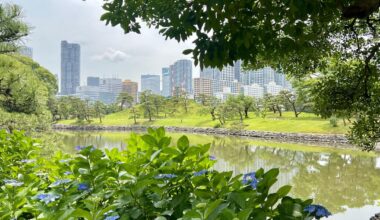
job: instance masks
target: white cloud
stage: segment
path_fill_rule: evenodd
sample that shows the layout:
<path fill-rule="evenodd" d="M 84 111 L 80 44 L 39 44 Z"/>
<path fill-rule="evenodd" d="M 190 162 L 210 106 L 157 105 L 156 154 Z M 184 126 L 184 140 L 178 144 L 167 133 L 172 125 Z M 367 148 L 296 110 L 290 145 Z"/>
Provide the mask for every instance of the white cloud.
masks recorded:
<path fill-rule="evenodd" d="M 121 62 L 126 60 L 126 59 L 131 57 L 130 55 L 122 51 L 111 48 L 106 48 L 108 49 L 101 54 L 98 54 L 93 56 L 92 59 L 98 61 L 104 61 L 117 62 Z"/>

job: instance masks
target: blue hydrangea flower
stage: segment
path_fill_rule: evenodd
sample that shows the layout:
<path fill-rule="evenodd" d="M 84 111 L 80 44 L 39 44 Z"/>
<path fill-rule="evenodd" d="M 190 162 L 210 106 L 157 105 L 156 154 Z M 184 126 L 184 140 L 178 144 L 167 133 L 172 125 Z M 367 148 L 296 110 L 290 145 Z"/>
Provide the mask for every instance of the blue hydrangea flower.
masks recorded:
<path fill-rule="evenodd" d="M 196 172 L 192 175 L 195 176 L 200 176 L 205 174 L 209 171 L 205 170 L 201 170 L 201 171 Z"/>
<path fill-rule="evenodd" d="M 258 181 L 256 177 L 256 173 L 255 172 L 251 172 L 251 173 L 244 174 L 243 177 L 242 183 L 246 185 L 248 184 L 254 189 L 258 188 L 257 187 Z"/>
<path fill-rule="evenodd" d="M 108 216 L 103 220 L 117 220 L 121 217 L 118 215 L 114 215 L 116 216 Z"/>
<path fill-rule="evenodd" d="M 216 159 L 216 157 L 214 156 L 209 156 L 209 159 L 213 161 L 217 160 Z"/>
<path fill-rule="evenodd" d="M 60 198 L 60 195 L 54 194 L 50 194 L 51 193 L 47 194 L 40 194 L 36 196 L 36 200 L 37 199 L 40 201 L 46 203 L 44 204 L 48 204 L 55 201 Z"/>
<path fill-rule="evenodd" d="M 51 187 L 55 187 L 65 184 L 69 183 L 72 181 L 69 179 L 62 179 L 58 180 L 54 182 L 49 186 Z"/>
<path fill-rule="evenodd" d="M 89 188 L 88 184 L 84 183 L 80 183 L 78 186 L 78 190 L 80 191 L 84 191 L 89 189 Z"/>
<path fill-rule="evenodd" d="M 309 213 L 309 214 L 313 215 L 318 219 L 323 217 L 327 217 L 331 215 L 331 213 L 324 207 L 320 205 L 310 205 L 306 207 L 305 207 L 304 211 Z"/>
<path fill-rule="evenodd" d="M 26 163 L 27 164 L 36 162 L 36 160 L 34 159 L 25 159 L 21 160 L 22 163 Z"/>
<path fill-rule="evenodd" d="M 177 177 L 175 174 L 160 174 L 158 175 L 154 178 L 159 179 L 163 179 L 168 178 L 169 179 Z"/>
<path fill-rule="evenodd" d="M 75 146 L 75 150 L 80 151 L 84 149 L 86 147 L 82 146 Z"/>
<path fill-rule="evenodd" d="M 65 173 L 64 171 L 64 175 L 69 175 L 74 174 L 70 171 L 66 171 Z"/>
<path fill-rule="evenodd" d="M 13 186 L 14 187 L 18 187 L 23 185 L 25 183 L 16 180 L 14 179 L 5 179 L 4 181 L 5 185 Z"/>

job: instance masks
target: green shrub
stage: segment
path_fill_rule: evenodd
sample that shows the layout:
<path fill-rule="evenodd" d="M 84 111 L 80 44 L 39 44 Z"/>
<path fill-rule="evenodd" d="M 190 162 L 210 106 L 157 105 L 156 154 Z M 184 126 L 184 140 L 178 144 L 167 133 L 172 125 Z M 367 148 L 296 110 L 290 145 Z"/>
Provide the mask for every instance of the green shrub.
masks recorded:
<path fill-rule="evenodd" d="M 128 149 L 124 151 L 114 149 L 102 151 L 91 146 L 85 147 L 77 146 L 78 151 L 77 155 L 69 155 L 59 152 L 52 158 L 43 159 L 38 154 L 38 143 L 20 133 L 8 134 L 3 130 L 0 134 L 0 143 L 1 157 L 7 161 L 0 165 L 2 181 L 0 183 L 0 219 L 85 219 L 89 220 L 106 219 L 260 219 L 311 219 L 330 215 L 323 206 L 311 205 L 311 200 L 305 201 L 287 196 L 292 187 L 284 186 L 276 191 L 270 189 L 277 180 L 279 169 L 273 169 L 266 172 L 262 169 L 243 175 L 233 176 L 232 172 L 219 172 L 212 169 L 216 158 L 208 154 L 210 144 L 191 146 L 186 136 L 182 136 L 175 146 L 170 146 L 171 138 L 166 136 L 163 127 L 156 130 L 148 129 L 148 135 L 132 135 L 128 142 Z"/>

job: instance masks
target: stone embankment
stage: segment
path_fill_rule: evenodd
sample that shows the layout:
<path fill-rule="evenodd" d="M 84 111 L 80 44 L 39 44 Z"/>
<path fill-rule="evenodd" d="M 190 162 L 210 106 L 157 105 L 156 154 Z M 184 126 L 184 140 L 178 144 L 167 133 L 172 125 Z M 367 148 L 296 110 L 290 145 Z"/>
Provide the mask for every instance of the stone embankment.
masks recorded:
<path fill-rule="evenodd" d="M 244 130 L 236 130 L 221 128 L 205 128 L 185 127 L 165 126 L 166 131 L 171 132 L 180 132 L 200 134 L 220 135 L 225 136 L 234 136 L 255 138 L 259 138 L 269 140 L 284 141 L 288 142 L 315 143 L 323 144 L 340 145 L 348 145 L 348 139 L 343 135 L 312 134 L 300 133 L 291 133 L 269 132 L 260 131 Z M 86 131 L 146 131 L 147 127 L 158 128 L 155 126 L 128 125 L 126 126 L 110 126 L 88 125 L 84 126 L 74 125 L 65 125 L 57 124 L 52 127 L 57 130 L 63 130 Z"/>

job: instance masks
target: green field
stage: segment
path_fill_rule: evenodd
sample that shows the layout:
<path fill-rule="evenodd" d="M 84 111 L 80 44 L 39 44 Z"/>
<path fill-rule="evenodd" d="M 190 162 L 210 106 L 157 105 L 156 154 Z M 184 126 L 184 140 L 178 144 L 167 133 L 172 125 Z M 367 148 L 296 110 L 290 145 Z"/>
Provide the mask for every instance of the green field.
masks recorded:
<path fill-rule="evenodd" d="M 331 127 L 329 120 L 323 119 L 311 113 L 301 113 L 297 119 L 292 112 L 284 112 L 282 117 L 277 116 L 279 114 L 267 113 L 266 118 L 258 117 L 252 112 L 251 112 L 248 119 L 244 119 L 243 126 L 241 126 L 238 119 L 230 120 L 226 122 L 227 123 L 221 127 L 230 128 L 243 128 L 247 130 L 266 131 L 280 132 L 299 133 L 339 134 L 343 134 L 347 132 L 349 128 L 349 125 L 344 126 L 343 121 L 339 120 L 337 127 Z M 200 114 L 201 108 L 203 108 L 195 103 L 191 104 L 187 114 L 183 109 L 179 109 L 177 113 L 173 116 L 165 118 L 162 112 L 158 117 L 154 117 L 152 122 L 145 118 L 139 118 L 136 122 L 140 125 L 169 126 L 194 127 L 214 127 L 220 124 L 218 120 L 212 121 L 210 115 Z M 101 124 L 95 117 L 91 123 L 93 125 L 103 125 L 107 126 L 118 125 L 132 125 L 134 122 L 128 110 L 127 110 L 105 116 Z M 89 124 L 82 122 L 80 123 L 75 120 L 66 120 L 57 122 L 60 124 Z"/>

